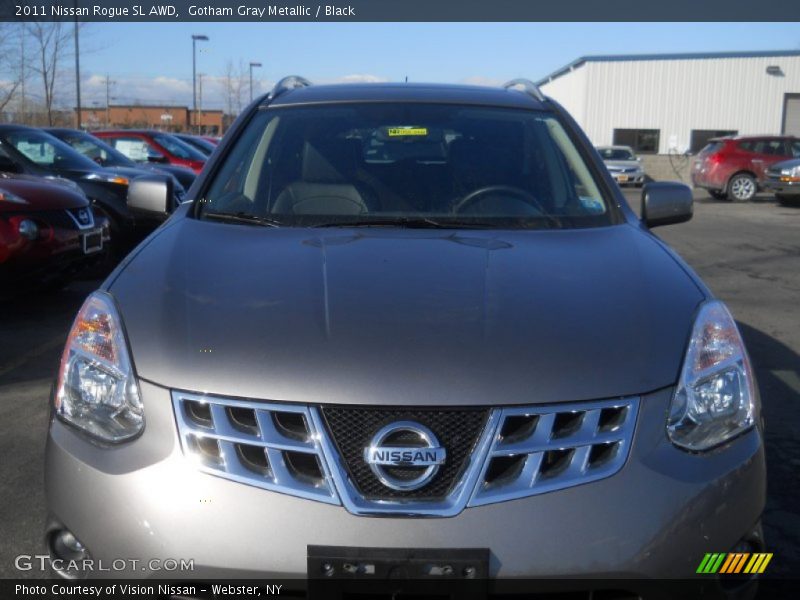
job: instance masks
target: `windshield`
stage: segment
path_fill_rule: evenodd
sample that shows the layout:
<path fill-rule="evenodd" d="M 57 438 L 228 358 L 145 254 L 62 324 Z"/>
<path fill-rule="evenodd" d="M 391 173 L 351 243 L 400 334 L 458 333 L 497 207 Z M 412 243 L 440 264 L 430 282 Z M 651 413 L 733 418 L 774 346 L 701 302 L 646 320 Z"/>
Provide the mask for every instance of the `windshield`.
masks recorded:
<path fill-rule="evenodd" d="M 209 156 L 216 148 L 215 144 L 202 138 L 195 136 L 181 135 L 183 136 L 176 136 L 181 141 L 197 149 L 202 153 Z"/>
<path fill-rule="evenodd" d="M 604 161 L 611 160 L 622 160 L 627 161 L 637 159 L 630 149 L 618 148 L 597 148 L 600 155 Z"/>
<path fill-rule="evenodd" d="M 615 222 L 608 205 L 574 143 L 556 118 L 548 113 L 514 109 L 443 105 L 374 103 L 349 105 L 269 108 L 257 113 L 218 172 L 198 210 L 208 218 L 237 217 L 236 222 L 257 218 L 274 226 L 405 225 L 424 223 L 430 226 L 458 224 L 500 228 L 601 226 Z"/>
<path fill-rule="evenodd" d="M 62 139 L 78 152 L 97 163 L 103 166 L 112 167 L 137 167 L 136 163 L 126 157 L 118 151 L 90 135 L 77 133 L 75 134 L 67 134 Z"/>
<path fill-rule="evenodd" d="M 44 167 L 69 170 L 96 170 L 98 165 L 73 149 L 69 145 L 50 135 L 39 131 L 12 131 L 4 134 L 2 141 L 10 145 L 25 158 L 39 166 Z"/>
<path fill-rule="evenodd" d="M 171 154 L 179 158 L 187 160 L 191 160 L 206 161 L 206 156 L 196 149 L 184 142 L 173 136 L 164 134 L 157 134 L 153 136 L 154 140 Z"/>

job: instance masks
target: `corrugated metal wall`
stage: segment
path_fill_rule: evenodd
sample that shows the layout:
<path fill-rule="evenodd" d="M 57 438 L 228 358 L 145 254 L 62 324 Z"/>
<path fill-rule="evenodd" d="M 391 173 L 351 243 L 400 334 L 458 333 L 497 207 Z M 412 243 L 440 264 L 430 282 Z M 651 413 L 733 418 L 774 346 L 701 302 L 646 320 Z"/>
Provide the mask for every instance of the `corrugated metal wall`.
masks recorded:
<path fill-rule="evenodd" d="M 586 83 L 588 70 L 584 66 L 554 80 L 546 86 L 541 88 L 544 93 L 552 97 L 562 104 L 567 111 L 583 126 L 586 118 L 586 102 L 587 88 Z"/>
<path fill-rule="evenodd" d="M 689 147 L 691 130 L 736 130 L 741 134 L 776 134 L 781 132 L 785 93 L 800 93 L 800 57 L 724 58 L 590 62 L 542 86 L 543 91 L 566 106 L 596 145 L 612 144 L 614 128 L 660 130 L 659 153 L 684 152 Z M 777 76 L 765 73 L 768 66 L 779 66 L 782 74 Z"/>

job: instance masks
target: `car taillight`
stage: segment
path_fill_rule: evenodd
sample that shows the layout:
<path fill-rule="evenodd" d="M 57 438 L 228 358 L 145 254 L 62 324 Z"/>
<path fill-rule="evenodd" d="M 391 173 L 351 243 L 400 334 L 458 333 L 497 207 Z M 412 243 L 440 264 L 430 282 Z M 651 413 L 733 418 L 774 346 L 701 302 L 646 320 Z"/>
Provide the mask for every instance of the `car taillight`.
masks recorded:
<path fill-rule="evenodd" d="M 708 164 L 715 165 L 719 164 L 722 162 L 723 158 L 721 153 L 715 153 L 706 157 L 706 160 Z"/>

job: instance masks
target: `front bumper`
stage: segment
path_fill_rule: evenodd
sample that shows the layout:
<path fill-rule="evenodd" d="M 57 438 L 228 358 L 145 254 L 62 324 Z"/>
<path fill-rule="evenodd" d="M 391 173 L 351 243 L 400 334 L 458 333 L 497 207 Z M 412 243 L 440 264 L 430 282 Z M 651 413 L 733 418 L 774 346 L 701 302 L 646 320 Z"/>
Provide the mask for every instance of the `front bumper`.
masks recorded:
<path fill-rule="evenodd" d="M 641 170 L 636 172 L 629 173 L 611 172 L 610 173 L 612 177 L 618 185 L 627 185 L 632 184 L 639 185 L 644 183 L 645 179 L 645 174 Z"/>
<path fill-rule="evenodd" d="M 112 448 L 99 448 L 56 419 L 51 425 L 46 452 L 46 479 L 49 531 L 65 527 L 72 531 L 96 559 L 110 565 L 115 559 L 139 560 L 136 570 L 90 573 L 94 576 L 237 577 L 268 578 L 305 577 L 309 545 L 398 548 L 489 548 L 491 557 L 489 567 L 491 577 L 683 577 L 693 575 L 705 552 L 728 552 L 757 525 L 765 502 L 765 466 L 761 430 L 753 429 L 722 448 L 699 456 L 678 450 L 666 438 L 664 420 L 672 390 L 642 396 L 630 457 L 621 471 L 607 479 L 526 498 L 466 509 L 452 518 L 361 517 L 348 513 L 343 507 L 275 493 L 201 473 L 182 455 L 169 390 L 142 381 L 141 388 L 147 427 L 137 440 Z M 190 574 L 141 570 L 153 559 L 194 560 Z"/>
<path fill-rule="evenodd" d="M 782 182 L 778 179 L 768 178 L 763 183 L 763 187 L 765 190 L 774 194 L 785 196 L 800 196 L 800 181 L 790 182 Z"/>

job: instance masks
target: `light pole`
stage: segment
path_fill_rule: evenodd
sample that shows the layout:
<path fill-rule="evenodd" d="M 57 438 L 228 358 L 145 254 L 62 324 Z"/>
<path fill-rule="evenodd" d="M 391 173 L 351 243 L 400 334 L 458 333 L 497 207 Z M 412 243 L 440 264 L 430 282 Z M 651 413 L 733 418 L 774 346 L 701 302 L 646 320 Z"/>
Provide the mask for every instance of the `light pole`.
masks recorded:
<path fill-rule="evenodd" d="M 193 75 L 193 106 L 192 119 L 194 127 L 196 127 L 197 117 L 196 118 L 197 108 L 197 101 L 196 78 L 196 41 L 207 41 L 209 40 L 208 36 L 194 34 L 192 35 L 193 55 L 193 63 L 192 67 Z"/>
<path fill-rule="evenodd" d="M 82 114 L 81 99 L 80 76 L 80 63 L 79 58 L 80 54 L 79 47 L 79 22 L 77 14 L 75 18 L 74 33 L 75 61 L 76 93 L 77 125 L 77 129 L 82 129 Z M 75 0 L 75 8 L 78 9 L 78 0 Z"/>
<path fill-rule="evenodd" d="M 255 67 L 259 68 L 263 65 L 259 62 L 249 62 L 249 90 L 250 100 L 252 103 L 253 97 L 253 68 Z"/>

